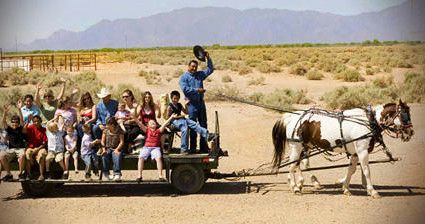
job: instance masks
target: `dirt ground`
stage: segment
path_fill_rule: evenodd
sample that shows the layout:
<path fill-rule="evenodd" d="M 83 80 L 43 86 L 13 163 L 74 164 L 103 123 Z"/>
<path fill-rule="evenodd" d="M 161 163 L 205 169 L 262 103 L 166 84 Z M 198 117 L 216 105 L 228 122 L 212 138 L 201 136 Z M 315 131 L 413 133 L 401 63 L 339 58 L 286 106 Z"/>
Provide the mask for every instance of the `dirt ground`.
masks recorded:
<path fill-rule="evenodd" d="M 366 196 L 366 191 L 361 188 L 361 176 L 359 170 L 354 175 L 352 181 L 352 196 L 344 196 L 339 185 L 334 184 L 336 179 L 343 176 L 345 169 L 326 170 L 314 172 L 325 187 L 321 190 L 314 190 L 308 181 L 302 195 L 295 195 L 289 191 L 286 175 L 255 177 L 231 181 L 223 180 L 209 180 L 199 193 L 191 195 L 179 195 L 171 186 L 157 185 L 112 185 L 92 186 L 67 185 L 56 189 L 49 197 L 33 199 L 22 196 L 20 184 L 2 183 L 0 187 L 0 223 L 143 223 L 347 223 L 422 223 L 425 216 L 425 165 L 424 161 L 425 145 L 425 104 L 414 104 L 411 111 L 413 123 L 416 134 L 410 142 L 404 143 L 397 139 L 385 138 L 386 143 L 395 156 L 403 159 L 395 164 L 385 164 L 371 165 L 372 181 L 383 198 L 375 199 Z M 271 161 L 273 153 L 273 146 L 271 140 L 271 130 L 275 121 L 280 118 L 281 114 L 260 108 L 233 102 L 207 102 L 209 127 L 213 129 L 214 111 L 219 111 L 222 147 L 229 151 L 229 157 L 221 159 L 218 171 L 223 172 L 252 168 Z M 278 88 L 286 88 L 307 89 L 310 97 L 317 99 L 326 91 L 342 85 L 358 85 L 345 83 L 327 78 L 323 81 L 310 81 L 287 74 L 266 75 L 265 86 L 247 86 L 246 80 L 259 73 L 241 77 L 230 72 L 218 71 L 212 75 L 212 81 L 204 84 L 207 89 L 221 84 L 221 77 L 229 72 L 233 80 L 230 84 L 249 92 L 261 90 L 265 92 Z M 124 63 L 101 65 L 97 76 L 108 85 L 117 85 L 121 83 L 133 84 L 142 90 L 150 90 L 155 96 L 178 88 L 177 77 L 158 86 L 147 86 L 143 78 L 138 77 L 137 73 L 141 68 L 172 72 L 178 67 L 172 66 L 138 65 Z M 311 167 L 334 164 L 319 156 L 311 160 Z M 123 179 L 135 178 L 135 171 L 125 171 Z M 381 151 L 371 156 L 371 160 L 386 158 Z M 394 70 L 395 80 L 404 71 Z M 335 164 L 348 163 L 347 159 L 343 159 Z M 145 174 L 154 177 L 154 171 L 149 171 Z"/>

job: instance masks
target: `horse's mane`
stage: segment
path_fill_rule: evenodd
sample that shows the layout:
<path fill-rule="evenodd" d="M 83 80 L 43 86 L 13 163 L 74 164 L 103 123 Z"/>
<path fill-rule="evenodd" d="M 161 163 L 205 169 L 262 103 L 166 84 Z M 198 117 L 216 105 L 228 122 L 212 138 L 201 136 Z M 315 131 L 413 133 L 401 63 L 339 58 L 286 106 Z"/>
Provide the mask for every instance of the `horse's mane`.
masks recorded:
<path fill-rule="evenodd" d="M 398 104 L 394 103 L 388 103 L 383 106 L 385 108 L 391 106 L 395 106 Z"/>

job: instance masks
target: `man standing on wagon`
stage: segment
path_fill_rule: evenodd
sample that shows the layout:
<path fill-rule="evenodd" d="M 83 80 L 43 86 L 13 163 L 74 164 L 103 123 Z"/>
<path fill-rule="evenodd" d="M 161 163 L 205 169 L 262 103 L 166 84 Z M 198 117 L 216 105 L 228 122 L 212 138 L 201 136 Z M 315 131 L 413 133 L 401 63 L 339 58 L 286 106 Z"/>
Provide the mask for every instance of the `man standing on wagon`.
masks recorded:
<path fill-rule="evenodd" d="M 207 117 L 206 108 L 204 100 L 204 94 L 206 90 L 204 89 L 203 82 L 208 76 L 212 74 L 214 70 L 213 63 L 208 53 L 198 46 L 195 46 L 194 51 L 196 57 L 202 61 L 207 60 L 207 69 L 202 71 L 197 71 L 198 66 L 198 62 L 195 60 L 191 60 L 188 65 L 188 70 L 181 75 L 180 79 L 179 84 L 185 96 L 189 101 L 188 105 L 188 109 L 189 119 L 199 123 L 201 127 L 207 128 Z M 189 152 L 194 153 L 196 149 L 197 132 L 190 131 L 190 143 Z M 200 153 L 208 153 L 208 148 L 206 139 L 200 136 Z"/>

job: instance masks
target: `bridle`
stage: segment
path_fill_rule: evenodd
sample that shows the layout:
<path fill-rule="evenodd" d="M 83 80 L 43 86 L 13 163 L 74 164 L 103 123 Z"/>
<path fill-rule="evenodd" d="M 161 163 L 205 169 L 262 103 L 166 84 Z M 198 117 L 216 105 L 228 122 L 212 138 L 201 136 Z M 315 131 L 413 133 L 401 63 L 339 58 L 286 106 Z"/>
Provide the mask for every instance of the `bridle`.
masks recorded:
<path fill-rule="evenodd" d="M 389 113 L 380 119 L 379 125 L 381 126 L 384 131 L 384 133 L 393 138 L 399 138 L 399 137 L 403 132 L 405 130 L 409 128 L 413 127 L 411 122 L 409 110 L 407 107 L 407 109 L 403 108 L 399 105 L 398 106 L 397 104 L 395 113 Z M 400 125 L 396 125 L 394 121 L 398 118 L 400 122 Z"/>

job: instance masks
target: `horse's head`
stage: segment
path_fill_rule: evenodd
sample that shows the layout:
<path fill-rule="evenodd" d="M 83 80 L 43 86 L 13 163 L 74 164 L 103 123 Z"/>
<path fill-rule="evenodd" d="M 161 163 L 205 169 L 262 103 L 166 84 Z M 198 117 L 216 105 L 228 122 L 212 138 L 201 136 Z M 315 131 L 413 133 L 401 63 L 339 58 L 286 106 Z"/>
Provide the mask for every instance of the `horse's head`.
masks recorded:
<path fill-rule="evenodd" d="M 410 110 L 409 106 L 404 102 L 400 99 L 398 104 L 394 103 L 385 104 L 381 113 L 380 122 L 383 127 L 385 132 L 392 137 L 396 138 L 400 137 L 402 141 L 409 141 L 414 134 L 413 126 L 411 121 Z"/>

